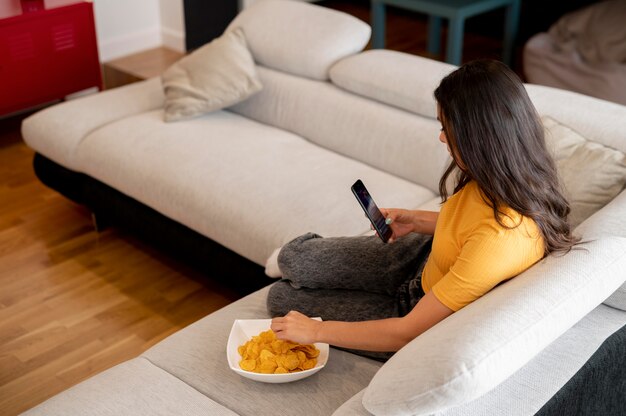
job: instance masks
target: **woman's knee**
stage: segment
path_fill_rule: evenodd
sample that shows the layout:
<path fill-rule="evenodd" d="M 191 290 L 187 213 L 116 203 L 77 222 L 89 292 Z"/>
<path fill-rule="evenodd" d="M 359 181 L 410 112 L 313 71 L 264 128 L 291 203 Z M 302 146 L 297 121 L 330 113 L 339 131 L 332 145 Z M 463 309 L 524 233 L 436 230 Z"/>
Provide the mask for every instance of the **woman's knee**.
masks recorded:
<path fill-rule="evenodd" d="M 293 298 L 293 292 L 295 289 L 288 283 L 284 281 L 279 281 L 271 286 L 267 296 L 266 303 L 267 310 L 271 317 L 286 315 L 292 308 L 290 300 Z"/>
<path fill-rule="evenodd" d="M 278 267 L 282 273 L 283 277 L 291 275 L 299 264 L 302 264 L 303 256 L 307 256 L 307 249 L 302 246 L 309 240 L 322 237 L 317 234 L 309 232 L 294 239 L 282 247 L 277 258 Z"/>

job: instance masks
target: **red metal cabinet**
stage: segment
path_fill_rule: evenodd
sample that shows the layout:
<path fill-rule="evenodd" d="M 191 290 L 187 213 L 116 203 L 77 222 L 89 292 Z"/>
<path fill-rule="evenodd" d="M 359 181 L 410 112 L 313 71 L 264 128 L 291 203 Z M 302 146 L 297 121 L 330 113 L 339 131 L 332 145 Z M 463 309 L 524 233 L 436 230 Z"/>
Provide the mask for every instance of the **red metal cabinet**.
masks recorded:
<path fill-rule="evenodd" d="M 31 1 L 22 1 L 22 10 L 31 10 L 0 18 L 0 116 L 48 102 L 63 98 L 69 94 L 93 87 L 102 88 L 101 66 L 99 62 L 95 30 L 92 3 L 82 1 L 53 8 L 33 7 Z"/>

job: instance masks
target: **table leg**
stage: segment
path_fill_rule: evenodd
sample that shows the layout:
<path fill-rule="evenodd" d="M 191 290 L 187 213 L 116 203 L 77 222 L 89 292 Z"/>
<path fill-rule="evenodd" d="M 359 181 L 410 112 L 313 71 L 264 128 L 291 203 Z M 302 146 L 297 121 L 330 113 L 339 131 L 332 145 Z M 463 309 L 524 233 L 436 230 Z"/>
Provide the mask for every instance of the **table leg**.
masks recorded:
<path fill-rule="evenodd" d="M 512 65 L 513 53 L 518 27 L 520 8 L 520 0 L 513 0 L 510 5 L 506 7 L 503 48 L 503 61 L 510 66 Z"/>
<path fill-rule="evenodd" d="M 380 49 L 384 48 L 385 44 L 385 5 L 384 3 L 372 0 L 371 3 L 371 14 L 372 36 L 372 49 Z"/>
<path fill-rule="evenodd" d="M 449 26 L 447 43 L 446 62 L 456 65 L 461 65 L 463 42 L 464 22 L 464 18 L 451 18 L 449 21 Z"/>
<path fill-rule="evenodd" d="M 431 15 L 429 15 L 428 26 L 427 51 L 432 54 L 436 55 L 440 53 L 441 22 L 441 18 L 437 16 Z"/>

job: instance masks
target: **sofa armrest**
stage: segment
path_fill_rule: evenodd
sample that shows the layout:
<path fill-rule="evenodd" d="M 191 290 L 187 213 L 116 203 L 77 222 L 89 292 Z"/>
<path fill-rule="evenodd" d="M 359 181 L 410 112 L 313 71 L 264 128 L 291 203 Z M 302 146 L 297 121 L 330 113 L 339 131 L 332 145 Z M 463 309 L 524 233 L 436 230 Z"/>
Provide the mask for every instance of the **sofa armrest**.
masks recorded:
<path fill-rule="evenodd" d="M 30 116 L 23 121 L 22 128 L 22 135 L 27 145 L 39 153 L 69 169 L 78 170 L 74 158 L 75 151 L 85 137 L 95 130 L 107 124 L 132 115 L 156 109 L 163 106 L 164 98 L 160 78 L 156 77 L 148 80 L 61 103 L 45 109 Z"/>
<path fill-rule="evenodd" d="M 597 239 L 603 236 L 613 235 L 615 236 L 626 237 L 626 190 L 624 190 L 609 203 L 590 217 L 588 218 L 575 229 L 575 234 L 581 236 L 584 241 Z M 621 310 L 626 311 L 626 278 L 624 283 L 609 297 L 602 303 Z"/>
<path fill-rule="evenodd" d="M 565 255 L 548 257 L 519 276 L 500 286 L 478 300 L 457 312 L 415 339 L 391 358 L 374 376 L 363 397 L 364 408 L 376 415 L 421 415 L 435 413 L 476 399 L 500 384 L 602 302 L 622 284 L 626 275 L 626 237 L 605 237 L 580 246 Z"/>
<path fill-rule="evenodd" d="M 615 236 L 626 237 L 626 189 L 619 193 L 614 199 L 581 223 L 574 231 L 575 234 L 580 236 L 584 241 L 597 239 L 602 237 L 611 235 Z"/>

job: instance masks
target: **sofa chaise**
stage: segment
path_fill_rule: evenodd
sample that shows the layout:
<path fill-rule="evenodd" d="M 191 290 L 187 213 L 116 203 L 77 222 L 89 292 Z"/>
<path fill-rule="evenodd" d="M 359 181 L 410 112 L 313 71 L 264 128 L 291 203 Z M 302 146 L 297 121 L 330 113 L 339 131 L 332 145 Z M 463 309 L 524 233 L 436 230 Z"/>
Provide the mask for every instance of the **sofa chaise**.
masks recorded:
<path fill-rule="evenodd" d="M 242 29 L 263 89 L 233 105 L 187 120 L 164 122 L 164 91 L 160 78 L 151 79 L 46 108 L 23 122 L 23 139 L 36 151 L 35 168 L 41 181 L 93 209 L 99 221 L 146 230 L 148 238 L 170 240 L 183 247 L 210 246 L 197 254 L 209 263 L 224 261 L 221 271 L 232 282 L 248 279 L 252 293 L 176 333 L 135 358 L 100 373 L 28 411 L 28 415 L 110 415 L 135 414 L 236 415 L 501 415 L 624 414 L 626 410 L 626 249 L 626 107 L 568 91 L 527 84 L 526 88 L 542 120 L 573 208 L 572 220 L 586 244 L 562 256 L 546 258 L 519 276 L 498 287 L 419 336 L 384 363 L 332 348 L 327 366 L 311 377 L 288 384 L 266 384 L 243 378 L 229 369 L 226 357 L 226 341 L 234 319 L 268 318 L 265 302 L 269 281 L 262 268 L 280 246 L 309 230 L 325 236 L 359 235 L 369 232 L 369 225 L 349 188 L 360 177 L 381 205 L 438 210 L 438 180 L 450 156 L 439 142 L 433 90 L 454 66 L 389 50 L 364 50 L 370 35 L 369 26 L 351 16 L 315 5 L 285 0 L 265 0 L 246 8 L 226 30 Z"/>

